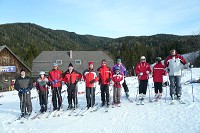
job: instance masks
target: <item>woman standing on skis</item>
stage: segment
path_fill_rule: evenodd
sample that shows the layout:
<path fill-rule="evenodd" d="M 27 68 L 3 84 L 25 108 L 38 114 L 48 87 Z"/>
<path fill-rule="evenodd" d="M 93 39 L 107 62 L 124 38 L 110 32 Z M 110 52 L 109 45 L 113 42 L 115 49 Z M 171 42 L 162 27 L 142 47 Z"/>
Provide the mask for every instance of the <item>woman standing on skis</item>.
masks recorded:
<path fill-rule="evenodd" d="M 146 95 L 147 88 L 149 76 L 150 72 L 151 74 L 151 69 L 149 63 L 146 62 L 146 60 L 145 56 L 141 56 L 140 61 L 141 62 L 136 65 L 136 74 L 138 75 L 139 85 L 139 101 L 137 102 L 141 102 L 139 103 L 144 104 L 144 102 L 143 101 Z"/>
<path fill-rule="evenodd" d="M 48 78 L 45 76 L 45 72 L 43 71 L 42 71 L 38 74 L 40 75 L 38 79 L 37 78 L 36 87 L 38 91 L 40 104 L 41 107 L 40 112 L 43 113 L 47 111 L 48 97 L 48 84 L 47 86 L 48 82 Z"/>

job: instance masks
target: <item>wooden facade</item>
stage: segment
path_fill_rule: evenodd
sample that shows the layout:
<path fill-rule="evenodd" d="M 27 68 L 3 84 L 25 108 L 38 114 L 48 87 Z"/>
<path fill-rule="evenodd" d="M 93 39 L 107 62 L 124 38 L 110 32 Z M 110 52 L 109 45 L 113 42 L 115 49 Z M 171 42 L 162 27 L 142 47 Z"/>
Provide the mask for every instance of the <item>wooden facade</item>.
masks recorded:
<path fill-rule="evenodd" d="M 15 66 L 16 68 L 16 72 L 6 72 L 1 70 L 0 73 L 0 91 L 4 91 L 9 90 L 15 80 L 16 76 L 19 74 L 21 69 L 25 69 L 27 75 L 30 75 L 31 74 L 31 70 L 14 54 L 8 47 L 4 45 L 5 46 L 0 46 L 0 67 L 9 66 Z"/>

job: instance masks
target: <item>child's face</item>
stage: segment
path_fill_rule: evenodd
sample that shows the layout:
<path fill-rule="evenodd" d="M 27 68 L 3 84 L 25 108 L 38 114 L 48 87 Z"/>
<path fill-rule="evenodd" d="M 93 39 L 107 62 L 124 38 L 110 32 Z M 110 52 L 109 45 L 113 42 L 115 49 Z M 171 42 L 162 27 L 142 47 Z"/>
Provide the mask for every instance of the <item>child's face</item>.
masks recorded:
<path fill-rule="evenodd" d="M 115 70 L 115 73 L 118 74 L 119 74 L 120 71 L 119 70 Z"/>

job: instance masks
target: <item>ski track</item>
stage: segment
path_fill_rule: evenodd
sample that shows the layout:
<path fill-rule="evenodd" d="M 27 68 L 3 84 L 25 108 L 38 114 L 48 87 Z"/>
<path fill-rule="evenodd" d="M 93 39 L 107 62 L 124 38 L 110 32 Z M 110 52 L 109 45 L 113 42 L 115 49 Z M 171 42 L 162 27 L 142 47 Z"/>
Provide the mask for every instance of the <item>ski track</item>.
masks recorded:
<path fill-rule="evenodd" d="M 125 97 L 124 91 L 122 88 L 122 96 L 121 98 L 122 106 L 113 108 L 110 105 L 109 112 L 105 112 L 105 107 L 100 108 L 97 112 L 89 112 L 84 116 L 79 115 L 77 116 L 68 116 L 69 111 L 66 111 L 67 105 L 67 100 L 66 96 L 63 102 L 63 109 L 65 109 L 64 113 L 59 117 L 39 118 L 41 119 L 28 120 L 22 124 L 18 121 L 11 124 L 7 123 L 16 119 L 20 113 L 19 106 L 19 100 L 16 91 L 10 92 L 11 93 L 5 92 L 3 97 L 1 99 L 1 103 L 4 104 L 0 106 L 0 133 L 36 133 L 34 132 L 51 133 L 65 132 L 76 133 L 78 132 L 83 133 L 120 133 L 124 132 L 129 133 L 142 133 L 140 132 L 149 133 L 167 133 L 165 132 L 174 133 L 178 132 L 199 133 L 200 131 L 200 89 L 198 85 L 194 84 L 193 85 L 195 99 L 195 102 L 192 102 L 192 85 L 182 85 L 182 91 L 183 93 L 182 98 L 187 104 L 181 104 L 177 101 L 175 101 L 175 105 L 170 105 L 169 87 L 167 87 L 167 100 L 165 104 L 165 95 L 166 87 L 163 87 L 163 95 L 161 99 L 157 102 L 149 103 L 149 90 L 147 90 L 147 94 L 145 100 L 145 105 L 136 105 L 135 98 L 137 92 L 138 86 L 136 77 L 132 78 L 126 78 L 127 82 L 130 92 L 130 98 L 134 101 L 131 104 Z M 84 108 L 86 104 L 85 94 L 78 96 L 80 105 L 79 109 Z M 37 103 L 36 98 L 32 100 L 33 108 L 33 112 L 38 112 L 39 108 L 39 104 L 36 106 Z M 183 77 L 183 81 L 187 81 L 190 74 L 187 70 Z M 152 99 L 154 95 L 154 88 L 152 88 L 152 84 L 149 84 L 150 90 L 151 92 L 150 95 Z M 100 92 L 96 97 L 96 103 L 100 103 Z M 198 77 L 198 74 L 194 73 L 194 77 Z M 10 97 L 9 102 L 5 97 Z M 148 80 L 152 83 L 152 77 Z M 112 91 L 111 94 L 111 104 L 112 102 Z M 164 77 L 164 78 L 166 82 L 166 77 Z"/>

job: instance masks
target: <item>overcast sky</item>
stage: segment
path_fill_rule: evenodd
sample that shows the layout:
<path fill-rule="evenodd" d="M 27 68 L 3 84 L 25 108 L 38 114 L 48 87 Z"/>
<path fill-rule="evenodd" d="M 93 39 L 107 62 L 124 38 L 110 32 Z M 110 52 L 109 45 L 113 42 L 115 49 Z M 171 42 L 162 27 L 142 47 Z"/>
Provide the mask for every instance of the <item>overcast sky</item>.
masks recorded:
<path fill-rule="evenodd" d="M 151 35 L 163 33 L 169 34 L 184 35 L 193 35 L 200 34 L 200 0 L 0 0 L 0 24 L 20 22 L 28 22 L 37 24 L 46 28 L 64 30 L 84 35 L 87 34 L 114 38 L 126 36 L 134 36 Z"/>

